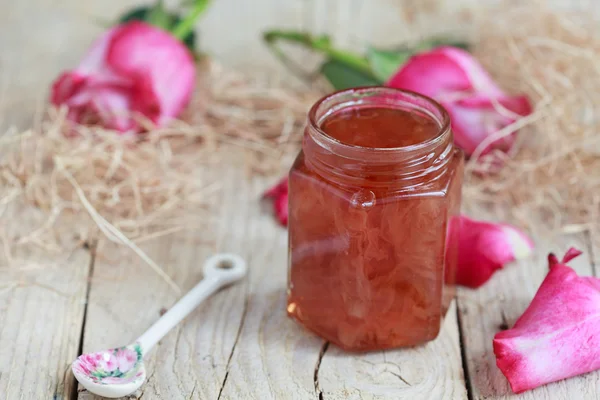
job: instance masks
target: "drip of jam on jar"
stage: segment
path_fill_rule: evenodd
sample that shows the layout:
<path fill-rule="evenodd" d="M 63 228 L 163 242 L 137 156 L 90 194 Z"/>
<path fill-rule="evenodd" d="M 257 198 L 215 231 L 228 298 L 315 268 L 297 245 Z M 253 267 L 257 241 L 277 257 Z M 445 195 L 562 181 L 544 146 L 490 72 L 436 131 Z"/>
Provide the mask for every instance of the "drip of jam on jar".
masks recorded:
<path fill-rule="evenodd" d="M 456 257 L 456 238 L 447 238 L 446 232 L 448 219 L 459 212 L 462 177 L 462 152 L 454 148 L 449 154 L 450 160 L 441 172 L 417 174 L 406 188 L 393 179 L 403 173 L 404 166 L 399 163 L 387 179 L 394 184 L 382 184 L 379 167 L 359 160 L 353 166 L 346 158 L 327 152 L 327 162 L 317 169 L 312 161 L 323 152 L 307 132 L 303 149 L 290 172 L 290 240 L 290 256 L 287 313 L 313 332 L 347 350 L 359 351 L 418 345 L 437 337 L 442 319 L 454 294 L 453 288 Z M 441 126 L 433 117 L 416 111 L 390 107 L 356 106 L 330 113 L 319 124 L 320 130 L 342 144 L 393 152 L 402 148 L 427 142 L 440 134 Z M 347 177 L 340 173 L 344 169 L 361 171 L 359 175 Z M 329 174 L 323 168 L 338 172 Z"/>

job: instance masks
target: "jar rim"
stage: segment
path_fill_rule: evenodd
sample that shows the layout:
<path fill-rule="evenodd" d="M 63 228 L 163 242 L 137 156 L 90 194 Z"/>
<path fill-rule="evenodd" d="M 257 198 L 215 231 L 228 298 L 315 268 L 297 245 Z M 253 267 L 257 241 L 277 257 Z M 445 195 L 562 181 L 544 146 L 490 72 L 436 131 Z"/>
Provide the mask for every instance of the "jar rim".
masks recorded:
<path fill-rule="evenodd" d="M 308 115 L 308 124 L 311 132 L 311 136 L 319 142 L 324 141 L 324 145 L 334 146 L 354 152 L 369 153 L 410 153 L 441 145 L 451 133 L 450 126 L 450 118 L 448 112 L 434 99 L 412 91 L 382 86 L 363 86 L 354 88 L 338 90 L 319 99 L 310 109 Z M 360 99 L 369 96 L 386 95 L 386 94 L 396 98 L 410 107 L 415 111 L 423 112 L 440 126 L 436 135 L 421 142 L 405 146 L 395 147 L 369 147 L 346 143 L 334 138 L 321 129 L 321 121 L 332 113 L 348 107 L 356 106 L 361 104 Z M 318 115 L 322 106 L 327 103 L 343 97 L 350 97 L 350 100 L 343 103 L 332 112 Z M 423 105 L 427 106 L 434 110 L 439 116 L 435 115 Z M 405 101 L 412 98 L 413 102 Z M 312 133 L 318 133 L 318 138 Z"/>

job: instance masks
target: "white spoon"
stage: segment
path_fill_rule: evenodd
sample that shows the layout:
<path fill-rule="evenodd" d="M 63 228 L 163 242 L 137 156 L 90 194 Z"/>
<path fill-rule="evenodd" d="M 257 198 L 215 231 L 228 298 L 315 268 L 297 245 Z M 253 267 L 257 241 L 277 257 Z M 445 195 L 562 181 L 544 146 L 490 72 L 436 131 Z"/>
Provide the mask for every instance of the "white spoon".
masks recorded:
<path fill-rule="evenodd" d="M 241 279 L 246 273 L 246 263 L 241 257 L 231 254 L 217 254 L 208 259 L 204 266 L 204 278 L 153 325 L 132 344 L 122 347 L 81 355 L 72 363 L 72 370 L 77 380 L 89 391 L 97 395 L 112 398 L 126 396 L 136 391 L 144 382 L 146 378 L 146 372 L 143 362 L 143 358 L 159 340 L 163 338 L 170 330 L 180 322 L 204 300 L 222 287 Z"/>

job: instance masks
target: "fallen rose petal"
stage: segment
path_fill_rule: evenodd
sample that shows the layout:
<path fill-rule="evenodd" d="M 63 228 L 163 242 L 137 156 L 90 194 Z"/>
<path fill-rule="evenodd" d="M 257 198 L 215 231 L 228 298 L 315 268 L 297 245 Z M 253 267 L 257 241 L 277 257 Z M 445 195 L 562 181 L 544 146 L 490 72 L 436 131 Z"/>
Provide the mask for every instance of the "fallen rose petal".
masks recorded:
<path fill-rule="evenodd" d="M 288 219 L 288 181 L 287 177 L 282 179 L 279 183 L 267 191 L 264 195 L 264 197 L 272 200 L 273 208 L 276 217 L 280 224 L 287 227 Z"/>
<path fill-rule="evenodd" d="M 534 246 L 530 238 L 513 226 L 505 224 L 498 224 L 482 221 L 477 221 L 464 216 L 458 216 L 450 219 L 448 235 L 458 237 L 458 257 L 456 283 L 460 285 L 475 288 L 480 286 L 490 279 L 494 272 L 502 268 L 507 263 L 525 258 L 531 254 Z"/>
<path fill-rule="evenodd" d="M 582 253 L 575 249 L 570 249 L 560 263 L 552 253 L 549 257 L 550 270 L 529 306 L 511 329 L 497 333 L 494 338 L 493 345 L 497 365 L 508 380 L 514 393 L 519 393 L 552 382 L 600 369 L 600 279 L 592 277 L 580 277 L 569 267 L 563 264 Z"/>

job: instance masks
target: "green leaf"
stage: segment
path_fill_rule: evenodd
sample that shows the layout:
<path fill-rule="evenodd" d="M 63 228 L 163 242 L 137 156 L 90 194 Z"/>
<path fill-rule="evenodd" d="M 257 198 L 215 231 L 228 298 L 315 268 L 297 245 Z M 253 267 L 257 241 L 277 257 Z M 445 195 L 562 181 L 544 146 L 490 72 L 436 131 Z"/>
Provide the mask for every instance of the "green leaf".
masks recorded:
<path fill-rule="evenodd" d="M 145 6 L 141 6 L 133 9 L 129 11 L 123 15 L 118 19 L 118 24 L 120 24 L 135 20 L 140 20 L 145 21 L 148 13 L 149 13 L 150 7 Z"/>
<path fill-rule="evenodd" d="M 346 64 L 335 60 L 329 60 L 322 65 L 321 70 L 322 73 L 332 85 L 337 90 L 345 89 L 362 86 L 373 86 L 380 85 L 384 82 L 373 78 L 373 77 L 350 67 Z"/>
<path fill-rule="evenodd" d="M 162 29 L 168 30 L 171 28 L 172 22 L 173 17 L 168 13 L 164 7 L 162 0 L 159 0 L 154 6 L 150 8 L 146 17 L 147 22 Z"/>
<path fill-rule="evenodd" d="M 118 24 L 121 24 L 135 20 L 143 21 L 153 24 L 150 20 L 151 15 L 153 12 L 153 7 L 141 6 L 131 10 L 123 15 L 118 20 Z M 181 22 L 182 20 L 179 16 L 164 10 L 160 14 L 160 25 L 156 25 L 165 30 L 169 30 Z M 189 50 L 193 53 L 195 52 L 195 45 L 197 38 L 195 32 L 191 31 L 188 35 L 183 38 L 183 42 Z"/>
<path fill-rule="evenodd" d="M 378 79 L 385 82 L 408 60 L 413 53 L 407 50 L 383 50 L 370 47 L 368 50 L 367 57 L 373 72 Z"/>

